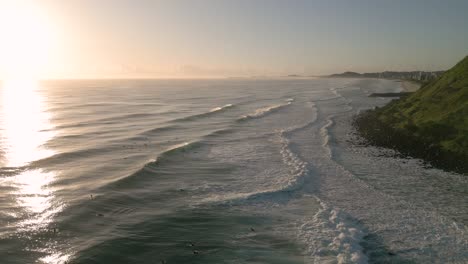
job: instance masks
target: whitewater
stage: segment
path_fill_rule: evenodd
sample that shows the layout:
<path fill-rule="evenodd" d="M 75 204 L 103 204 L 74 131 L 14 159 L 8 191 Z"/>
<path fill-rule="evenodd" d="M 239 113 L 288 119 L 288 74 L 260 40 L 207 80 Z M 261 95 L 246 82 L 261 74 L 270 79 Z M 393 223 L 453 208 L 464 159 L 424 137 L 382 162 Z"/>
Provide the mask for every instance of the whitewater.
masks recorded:
<path fill-rule="evenodd" d="M 0 263 L 320 263 L 468 263 L 468 177 L 436 169 L 420 160 L 402 155 L 392 150 L 370 146 L 357 134 L 352 125 L 353 118 L 360 112 L 385 105 L 392 99 L 367 96 L 373 93 L 400 92 L 400 82 L 377 79 L 313 79 L 290 78 L 280 79 L 150 80 L 46 81 L 30 94 L 17 95 L 14 107 L 6 102 L 7 88 L 2 86 L 0 113 Z M 20 111 L 23 119 L 11 122 Z M 12 159 L 19 154 L 23 159 Z"/>

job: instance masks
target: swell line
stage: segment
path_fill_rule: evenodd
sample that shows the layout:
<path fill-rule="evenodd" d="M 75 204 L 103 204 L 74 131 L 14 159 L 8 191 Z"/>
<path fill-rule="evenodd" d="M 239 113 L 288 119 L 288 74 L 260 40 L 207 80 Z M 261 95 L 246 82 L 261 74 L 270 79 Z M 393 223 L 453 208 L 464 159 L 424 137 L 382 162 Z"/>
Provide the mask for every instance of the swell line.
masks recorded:
<path fill-rule="evenodd" d="M 115 180 L 112 182 L 105 185 L 104 187 L 110 187 L 108 186 L 118 185 L 124 182 L 128 184 L 137 178 L 146 172 L 153 173 L 158 173 L 159 166 L 160 164 L 169 160 L 173 157 L 181 153 L 187 152 L 204 146 L 209 138 L 223 135 L 232 131 L 231 129 L 220 129 L 203 136 L 196 140 L 186 142 L 182 142 L 169 147 L 160 153 L 153 159 L 144 164 L 141 168 L 134 172 L 130 174 Z"/>
<path fill-rule="evenodd" d="M 260 118 L 268 115 L 288 106 L 292 104 L 292 101 L 288 100 L 287 99 L 287 103 L 279 104 L 261 108 L 255 110 L 255 112 L 242 116 L 236 120 L 239 122 L 245 121 L 247 120 Z"/>
<path fill-rule="evenodd" d="M 308 178 L 309 174 L 308 163 L 301 159 L 297 153 L 293 150 L 289 136 L 293 133 L 311 126 L 316 122 L 318 116 L 315 114 L 311 121 L 299 126 L 294 126 L 278 131 L 276 135 L 280 144 L 280 152 L 283 162 L 289 169 L 289 173 L 282 179 L 279 187 L 265 190 L 246 193 L 234 193 L 218 196 L 220 195 L 213 196 L 202 200 L 202 203 L 213 203 L 233 205 L 234 204 L 248 204 L 264 202 L 281 202 L 288 201 L 296 192 L 301 190 L 309 179 Z"/>
<path fill-rule="evenodd" d="M 210 116 L 224 111 L 235 106 L 236 105 L 231 104 L 227 104 L 222 106 L 213 108 L 210 110 L 206 112 L 198 114 L 192 115 L 185 117 L 174 119 L 169 122 L 193 121 L 198 119 L 201 118 Z"/>

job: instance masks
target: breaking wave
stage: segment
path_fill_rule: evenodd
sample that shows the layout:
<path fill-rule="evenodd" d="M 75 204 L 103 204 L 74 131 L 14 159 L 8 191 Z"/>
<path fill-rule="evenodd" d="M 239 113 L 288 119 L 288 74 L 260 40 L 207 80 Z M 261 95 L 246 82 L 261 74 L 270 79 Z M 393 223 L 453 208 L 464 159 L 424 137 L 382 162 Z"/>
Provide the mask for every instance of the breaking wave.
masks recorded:
<path fill-rule="evenodd" d="M 260 118 L 277 111 L 292 104 L 292 101 L 288 101 L 287 103 L 279 104 L 262 108 L 260 108 L 256 110 L 253 113 L 245 115 L 239 118 L 238 121 L 244 121 L 246 120 Z"/>

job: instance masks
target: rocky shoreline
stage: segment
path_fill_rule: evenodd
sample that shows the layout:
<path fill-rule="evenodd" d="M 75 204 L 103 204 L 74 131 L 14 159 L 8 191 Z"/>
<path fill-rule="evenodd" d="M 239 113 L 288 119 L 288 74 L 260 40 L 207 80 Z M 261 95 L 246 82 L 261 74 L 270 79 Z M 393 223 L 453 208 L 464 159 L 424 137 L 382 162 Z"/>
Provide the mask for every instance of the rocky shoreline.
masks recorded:
<path fill-rule="evenodd" d="M 433 167 L 468 175 L 468 156 L 445 150 L 439 146 L 420 137 L 413 136 L 411 132 L 403 129 L 397 129 L 381 121 L 378 117 L 378 110 L 368 110 L 354 117 L 353 125 L 359 135 L 366 140 L 366 142 L 372 145 L 393 149 L 398 151 L 403 155 L 422 159 Z"/>

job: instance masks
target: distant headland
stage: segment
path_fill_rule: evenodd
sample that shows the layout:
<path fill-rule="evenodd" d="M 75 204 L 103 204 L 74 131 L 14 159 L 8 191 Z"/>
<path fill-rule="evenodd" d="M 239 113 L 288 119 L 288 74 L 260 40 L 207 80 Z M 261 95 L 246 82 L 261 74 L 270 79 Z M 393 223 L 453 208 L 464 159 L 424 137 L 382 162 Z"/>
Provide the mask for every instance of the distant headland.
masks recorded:
<path fill-rule="evenodd" d="M 429 82 L 438 78 L 445 72 L 443 71 L 390 71 L 367 73 L 360 73 L 349 71 L 341 73 L 328 75 L 322 77 L 339 78 L 376 78 L 393 79 L 410 80 L 425 83 Z"/>

